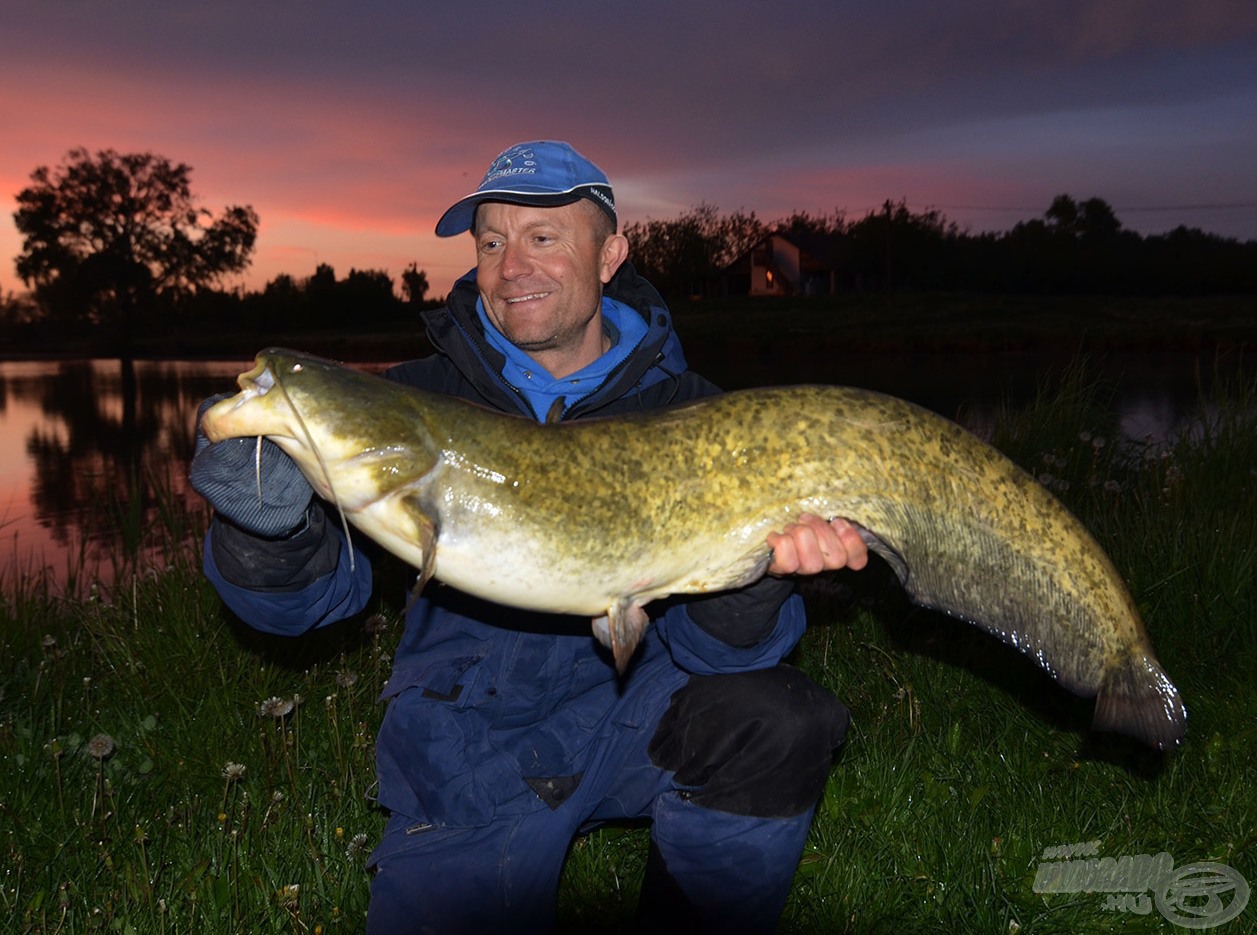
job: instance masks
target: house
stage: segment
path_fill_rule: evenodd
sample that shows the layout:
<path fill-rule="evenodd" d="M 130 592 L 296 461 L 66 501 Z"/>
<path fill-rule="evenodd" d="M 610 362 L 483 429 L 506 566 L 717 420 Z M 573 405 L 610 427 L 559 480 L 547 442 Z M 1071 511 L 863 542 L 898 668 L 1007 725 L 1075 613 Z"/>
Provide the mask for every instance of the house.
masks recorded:
<path fill-rule="evenodd" d="M 849 243 L 843 235 L 784 231 L 780 230 L 767 235 L 724 268 L 706 293 L 711 296 L 782 296 L 834 294 L 849 286 Z"/>

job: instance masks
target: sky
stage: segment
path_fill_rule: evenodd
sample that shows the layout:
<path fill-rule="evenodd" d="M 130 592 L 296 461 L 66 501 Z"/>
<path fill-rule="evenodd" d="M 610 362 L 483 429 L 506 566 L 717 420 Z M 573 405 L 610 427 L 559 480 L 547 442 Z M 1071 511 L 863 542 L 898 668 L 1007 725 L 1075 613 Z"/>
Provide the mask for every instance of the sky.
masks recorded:
<path fill-rule="evenodd" d="M 702 203 L 772 221 L 798 211 L 860 218 L 889 199 L 917 211 L 936 209 L 969 232 L 998 231 L 1042 215 L 1056 194 L 1104 198 L 1127 227 L 1148 235 L 1185 225 L 1244 240 L 1257 239 L 1257 4 L 1251 0 L 864 0 L 550 0 L 546 2 L 391 0 L 125 0 L 6 0 L 0 10 L 0 295 L 23 290 L 12 264 L 22 245 L 12 221 L 16 196 L 38 166 L 56 167 L 71 148 L 153 153 L 189 166 L 198 204 L 216 214 L 229 205 L 251 205 L 262 219 L 252 267 L 225 284 L 258 290 L 281 272 L 301 279 L 326 262 L 343 278 L 353 268 L 399 273 L 415 262 L 439 295 L 473 264 L 471 237 L 437 238 L 432 230 L 443 209 L 476 187 L 495 155 L 517 141 L 565 139 L 607 171 L 623 223 L 672 218 Z"/>

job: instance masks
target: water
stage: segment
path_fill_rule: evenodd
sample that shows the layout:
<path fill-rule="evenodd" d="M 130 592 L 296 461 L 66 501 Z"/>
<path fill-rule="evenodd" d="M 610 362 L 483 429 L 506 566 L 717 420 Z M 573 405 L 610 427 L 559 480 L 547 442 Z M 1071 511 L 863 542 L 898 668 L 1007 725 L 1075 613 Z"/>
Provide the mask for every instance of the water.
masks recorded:
<path fill-rule="evenodd" d="M 0 582 L 7 588 L 19 578 L 49 574 L 61 584 L 76 571 L 109 578 L 125 552 L 145 546 L 145 532 L 158 522 L 159 514 L 180 504 L 200 509 L 185 479 L 194 439 L 194 416 L 199 400 L 212 393 L 231 389 L 241 362 L 136 362 L 132 391 L 124 393 L 124 371 L 119 361 L 79 360 L 0 362 Z M 121 542 L 113 532 L 120 527 L 127 531 Z"/>
<path fill-rule="evenodd" d="M 185 480 L 194 442 L 194 418 L 199 401 L 214 393 L 232 390 L 246 360 L 135 362 L 132 381 L 116 360 L 0 362 L 0 587 L 43 575 L 61 585 L 79 572 L 109 580 L 123 558 L 137 554 L 151 564 L 162 564 L 161 544 L 150 536 L 174 510 L 185 509 L 203 517 L 203 504 Z M 691 364 L 727 387 L 815 381 L 865 386 L 908 398 L 972 425 L 983 423 L 1002 401 L 1023 402 L 1068 361 L 1047 354 L 1003 357 L 952 355 L 837 355 L 782 347 L 690 349 Z M 1197 371 L 1202 363 L 1189 354 L 1115 355 L 1095 361 L 1099 371 L 1117 387 L 1115 402 L 1125 432 L 1134 438 L 1170 436 L 1197 411 Z"/>

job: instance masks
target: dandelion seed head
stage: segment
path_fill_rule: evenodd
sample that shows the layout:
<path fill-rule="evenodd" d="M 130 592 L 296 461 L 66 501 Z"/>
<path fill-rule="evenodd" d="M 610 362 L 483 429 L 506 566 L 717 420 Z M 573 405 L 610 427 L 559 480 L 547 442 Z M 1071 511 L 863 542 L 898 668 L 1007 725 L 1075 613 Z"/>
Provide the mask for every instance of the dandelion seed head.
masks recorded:
<path fill-rule="evenodd" d="M 85 746 L 85 750 L 89 755 L 98 760 L 103 760 L 111 755 L 115 750 L 115 743 L 112 737 L 105 733 L 98 733 L 91 738 Z"/>
<path fill-rule="evenodd" d="M 347 689 L 353 687 L 357 682 L 360 676 L 355 672 L 347 669 L 343 669 L 336 675 L 336 681 L 339 686 Z"/>
<path fill-rule="evenodd" d="M 370 634 L 375 634 L 383 631 L 388 625 L 388 621 L 384 614 L 376 613 L 367 617 L 363 624 L 363 629 Z"/>
<path fill-rule="evenodd" d="M 291 713 L 294 707 L 294 700 L 284 699 L 274 696 L 263 701 L 259 706 L 259 716 L 264 717 L 272 717 L 278 719 L 282 718 Z"/>
<path fill-rule="evenodd" d="M 245 775 L 247 770 L 245 765 L 234 762 L 227 762 L 223 768 L 222 775 L 229 782 L 233 782 L 242 779 Z"/>
<path fill-rule="evenodd" d="M 50 634 L 46 634 L 41 641 L 41 647 L 46 651 L 52 650 L 57 644 L 56 638 Z"/>

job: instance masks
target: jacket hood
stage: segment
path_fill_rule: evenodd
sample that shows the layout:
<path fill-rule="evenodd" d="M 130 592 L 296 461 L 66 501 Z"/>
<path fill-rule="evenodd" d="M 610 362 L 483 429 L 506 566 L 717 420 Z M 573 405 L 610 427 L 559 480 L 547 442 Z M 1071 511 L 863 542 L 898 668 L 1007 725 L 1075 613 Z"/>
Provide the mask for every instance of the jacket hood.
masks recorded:
<path fill-rule="evenodd" d="M 657 290 L 626 261 L 604 288 L 604 295 L 625 304 L 641 315 L 647 326 L 647 333 L 636 349 L 598 388 L 563 413 L 563 419 L 589 413 L 637 388 L 642 389 L 665 380 L 673 380 L 688 368 L 673 326 L 671 314 Z M 423 316 L 430 341 L 490 403 L 509 410 L 516 409 L 533 416 L 529 406 L 502 376 L 504 358 L 487 340 L 475 308 L 479 294 L 476 282 L 476 272 L 473 268 L 456 282 L 443 307 L 425 312 Z"/>

